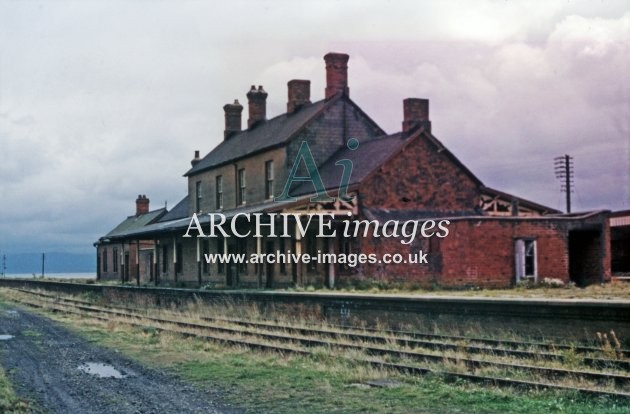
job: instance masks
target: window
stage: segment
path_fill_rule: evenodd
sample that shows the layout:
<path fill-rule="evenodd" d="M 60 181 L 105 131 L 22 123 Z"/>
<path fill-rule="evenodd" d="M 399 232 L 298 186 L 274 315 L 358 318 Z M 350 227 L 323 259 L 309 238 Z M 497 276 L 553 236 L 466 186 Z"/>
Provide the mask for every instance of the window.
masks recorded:
<path fill-rule="evenodd" d="M 182 245 L 181 243 L 177 243 L 176 246 L 176 266 L 175 272 L 179 274 L 181 273 L 183 268 Z"/>
<path fill-rule="evenodd" d="M 201 181 L 197 181 L 195 185 L 195 210 L 197 213 L 201 212 L 201 200 L 202 196 Z"/>
<path fill-rule="evenodd" d="M 265 162 L 265 194 L 267 199 L 272 199 L 274 195 L 274 176 L 273 161 L 272 160 Z"/>
<path fill-rule="evenodd" d="M 216 209 L 219 210 L 223 209 L 223 180 L 221 175 L 220 175 L 216 177 L 216 187 L 215 185 L 216 191 Z"/>
<path fill-rule="evenodd" d="M 515 243 L 515 253 L 516 275 L 516 282 L 520 281 L 524 279 L 530 279 L 535 281 L 537 277 L 537 256 L 536 241 L 533 239 L 517 239 Z"/>
<path fill-rule="evenodd" d="M 107 273 L 108 271 L 108 260 L 107 249 L 103 249 L 102 256 L 102 260 L 103 272 Z"/>
<path fill-rule="evenodd" d="M 246 203 L 246 178 L 245 169 L 239 169 L 238 172 L 237 182 L 238 188 L 238 193 L 237 204 L 241 205 Z"/>
<path fill-rule="evenodd" d="M 116 273 L 118 272 L 118 249 L 114 248 L 113 251 L 113 257 L 112 255 L 113 261 L 113 272 Z"/>

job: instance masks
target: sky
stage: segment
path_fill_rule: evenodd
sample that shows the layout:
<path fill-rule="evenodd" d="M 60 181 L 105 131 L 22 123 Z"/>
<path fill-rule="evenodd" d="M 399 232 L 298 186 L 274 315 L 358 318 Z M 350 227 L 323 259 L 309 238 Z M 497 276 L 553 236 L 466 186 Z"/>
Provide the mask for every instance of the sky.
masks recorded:
<path fill-rule="evenodd" d="M 135 210 L 135 197 L 146 193 L 152 208 L 173 207 L 186 193 L 185 174 L 196 149 L 206 154 L 223 139 L 224 120 L 223 105 L 236 99 L 245 104 L 250 84 L 263 85 L 268 94 L 267 115 L 272 117 L 286 111 L 287 82 L 292 79 L 311 79 L 311 101 L 323 99 L 325 78 L 323 55 L 330 51 L 349 53 L 349 96 L 390 134 L 401 130 L 403 98 L 429 98 L 432 132 L 486 185 L 562 210 L 565 200 L 553 171 L 553 158 L 569 153 L 575 161 L 574 211 L 630 208 L 630 1 L 228 1 L 0 1 L 0 252 L 94 252 L 93 243 Z"/>

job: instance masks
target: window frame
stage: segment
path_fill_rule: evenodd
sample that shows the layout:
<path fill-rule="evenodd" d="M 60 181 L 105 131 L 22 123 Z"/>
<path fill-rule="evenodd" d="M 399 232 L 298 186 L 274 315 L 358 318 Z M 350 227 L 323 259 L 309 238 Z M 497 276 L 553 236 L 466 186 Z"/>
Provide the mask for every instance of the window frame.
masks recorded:
<path fill-rule="evenodd" d="M 223 192 L 223 175 L 217 175 L 215 178 L 215 189 L 216 205 L 216 209 L 218 210 L 222 210 L 224 205 Z"/>
<path fill-rule="evenodd" d="M 274 165 L 273 160 L 269 160 L 265 162 L 265 199 L 274 199 Z"/>
<path fill-rule="evenodd" d="M 538 251 L 537 240 L 532 237 L 520 237 L 515 239 L 515 275 L 517 283 L 524 280 L 531 280 L 536 283 L 538 279 Z"/>
<path fill-rule="evenodd" d="M 202 181 L 196 181 L 195 186 L 195 212 L 197 213 L 201 212 L 202 191 Z"/>
<path fill-rule="evenodd" d="M 245 168 L 240 168 L 237 172 L 237 205 L 245 205 L 247 200 L 246 199 L 246 172 Z"/>

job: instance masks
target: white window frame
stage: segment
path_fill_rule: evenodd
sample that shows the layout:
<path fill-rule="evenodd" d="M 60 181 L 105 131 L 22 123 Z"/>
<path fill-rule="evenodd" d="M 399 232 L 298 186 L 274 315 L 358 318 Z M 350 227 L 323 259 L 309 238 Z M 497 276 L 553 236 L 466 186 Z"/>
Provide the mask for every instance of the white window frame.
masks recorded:
<path fill-rule="evenodd" d="M 531 238 L 519 238 L 515 240 L 515 269 L 516 281 L 517 283 L 523 280 L 532 280 L 537 283 L 538 277 L 538 264 L 537 243 L 535 239 Z M 528 247 L 530 247 L 533 255 L 533 274 L 526 274 L 526 256 Z"/>

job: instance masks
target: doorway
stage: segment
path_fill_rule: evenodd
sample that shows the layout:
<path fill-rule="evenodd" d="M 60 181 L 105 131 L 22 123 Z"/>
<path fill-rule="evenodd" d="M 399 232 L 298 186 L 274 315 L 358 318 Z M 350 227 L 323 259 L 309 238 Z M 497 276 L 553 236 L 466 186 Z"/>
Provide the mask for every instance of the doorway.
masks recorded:
<path fill-rule="evenodd" d="M 266 288 L 273 288 L 274 279 L 274 263 L 272 263 L 267 259 L 265 263 L 266 279 Z M 266 246 L 266 257 L 271 257 L 276 254 L 274 254 L 274 245 L 273 241 L 267 241 Z"/>
<path fill-rule="evenodd" d="M 596 230 L 575 230 L 569 232 L 569 270 L 570 280 L 581 287 L 591 283 L 599 283 L 602 277 L 601 254 L 601 232 Z"/>

